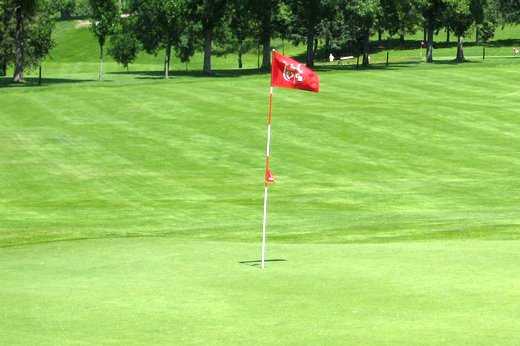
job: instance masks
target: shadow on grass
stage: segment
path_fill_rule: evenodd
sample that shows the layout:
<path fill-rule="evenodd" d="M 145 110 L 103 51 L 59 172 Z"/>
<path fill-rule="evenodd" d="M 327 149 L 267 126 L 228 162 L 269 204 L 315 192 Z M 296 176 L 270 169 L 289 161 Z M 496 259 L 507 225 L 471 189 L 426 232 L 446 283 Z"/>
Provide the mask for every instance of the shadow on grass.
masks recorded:
<path fill-rule="evenodd" d="M 437 60 L 435 58 L 432 64 L 437 65 L 451 65 L 470 64 L 479 64 L 482 62 L 478 60 L 470 60 L 466 59 L 462 62 L 457 62 L 456 59 L 444 59 Z"/>
<path fill-rule="evenodd" d="M 169 75 L 171 77 L 188 77 L 211 78 L 230 78 L 248 76 L 261 75 L 269 73 L 269 71 L 260 70 L 255 68 L 249 69 L 237 69 L 215 70 L 210 74 L 207 74 L 199 70 L 182 71 L 182 70 L 171 71 Z M 117 75 L 134 75 L 138 79 L 164 79 L 164 71 L 122 71 L 118 72 L 111 72 L 108 74 Z"/>
<path fill-rule="evenodd" d="M 317 65 L 313 67 L 313 70 L 320 72 L 343 71 L 382 70 L 395 70 L 399 69 L 410 68 L 422 63 L 419 61 L 401 61 L 397 62 L 389 62 L 388 66 L 385 62 L 379 63 L 372 63 L 368 66 L 364 66 L 360 64 L 352 63 L 341 65 L 343 64 L 329 64 Z"/>
<path fill-rule="evenodd" d="M 254 267 L 259 267 L 261 264 L 261 260 L 251 260 L 247 261 L 241 261 L 237 263 L 242 264 Z M 269 259 L 264 261 L 267 263 L 274 262 L 285 262 L 288 260 L 284 259 Z"/>
<path fill-rule="evenodd" d="M 16 83 L 12 82 L 12 77 L 0 77 L 0 88 L 5 87 L 35 87 L 52 85 L 63 84 L 71 84 L 87 82 L 92 82 L 96 80 L 84 79 L 76 79 L 54 78 L 42 78 L 41 86 L 37 77 L 32 77 L 26 78 L 25 83 Z"/>
<path fill-rule="evenodd" d="M 370 45 L 369 54 L 375 54 L 386 51 L 393 50 L 407 51 L 410 50 L 418 50 L 422 45 L 422 40 L 406 40 L 402 41 L 398 39 L 387 39 L 379 42 L 373 40 Z M 354 43 L 347 48 L 337 49 L 328 49 L 325 47 L 320 47 L 316 53 L 316 59 L 326 61 L 330 53 L 336 56 L 357 56 L 362 54 L 358 46 Z M 501 48 L 517 47 L 520 46 L 520 39 L 504 39 L 487 42 L 482 42 L 468 41 L 464 42 L 464 47 L 468 48 L 472 47 Z M 453 40 L 449 42 L 443 41 L 438 41 L 434 42 L 434 49 L 445 49 L 450 48 L 455 49 L 457 46 L 457 42 Z M 305 61 L 306 57 L 306 52 L 302 52 L 294 57 L 298 60 Z"/>
<path fill-rule="evenodd" d="M 384 63 L 375 63 L 368 66 L 357 65 L 351 63 L 339 65 L 333 64 L 318 64 L 311 69 L 321 73 L 340 71 L 383 70 L 387 70 L 409 68 L 421 63 L 417 61 L 403 61 L 401 62 L 391 62 L 388 66 Z M 268 75 L 270 71 L 255 69 L 228 69 L 214 70 L 212 74 L 208 75 L 199 70 L 187 71 L 170 71 L 169 78 L 182 77 L 211 78 L 236 78 L 250 76 Z M 122 75 L 133 76 L 137 79 L 164 79 L 164 71 L 149 71 L 121 71 L 107 73 L 113 75 Z"/>

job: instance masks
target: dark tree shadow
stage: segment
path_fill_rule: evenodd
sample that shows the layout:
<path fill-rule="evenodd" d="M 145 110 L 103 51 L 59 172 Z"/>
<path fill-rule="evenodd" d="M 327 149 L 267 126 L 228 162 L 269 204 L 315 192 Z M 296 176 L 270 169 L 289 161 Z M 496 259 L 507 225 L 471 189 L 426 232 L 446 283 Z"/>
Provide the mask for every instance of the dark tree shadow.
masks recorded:
<path fill-rule="evenodd" d="M 171 77 L 187 77 L 210 78 L 236 78 L 240 77 L 267 74 L 271 71 L 266 71 L 254 68 L 247 69 L 223 69 L 213 70 L 211 74 L 206 74 L 199 70 L 191 70 L 187 71 L 177 70 L 171 71 L 169 75 Z M 156 71 L 125 71 L 113 72 L 107 73 L 114 75 L 131 75 L 136 76 L 137 79 L 164 79 L 164 71 L 154 70 Z"/>
<path fill-rule="evenodd" d="M 84 79 L 76 79 L 54 78 L 42 78 L 40 86 L 38 77 L 30 77 L 26 78 L 24 83 L 16 83 L 12 82 L 12 77 L 0 77 L 0 87 L 33 87 L 53 85 L 62 84 L 71 84 L 87 82 L 93 82 L 96 80 Z"/>

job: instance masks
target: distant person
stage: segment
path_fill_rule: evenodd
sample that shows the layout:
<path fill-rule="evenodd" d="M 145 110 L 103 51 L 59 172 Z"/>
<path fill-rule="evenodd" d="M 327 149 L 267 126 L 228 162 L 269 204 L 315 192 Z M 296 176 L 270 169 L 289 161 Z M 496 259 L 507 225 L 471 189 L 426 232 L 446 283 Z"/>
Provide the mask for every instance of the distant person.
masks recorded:
<path fill-rule="evenodd" d="M 517 56 L 520 55 L 520 49 L 515 47 L 513 47 L 513 56 Z"/>
<path fill-rule="evenodd" d="M 332 62 L 330 63 L 334 62 L 335 58 L 333 54 L 331 52 L 329 55 L 329 62 Z"/>

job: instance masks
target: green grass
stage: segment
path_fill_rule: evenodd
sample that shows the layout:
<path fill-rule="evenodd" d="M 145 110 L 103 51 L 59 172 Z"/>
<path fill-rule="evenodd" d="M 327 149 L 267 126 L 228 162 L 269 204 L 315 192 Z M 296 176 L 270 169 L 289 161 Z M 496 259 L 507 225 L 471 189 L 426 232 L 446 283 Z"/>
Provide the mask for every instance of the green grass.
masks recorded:
<path fill-rule="evenodd" d="M 266 272 L 244 261 L 258 260 L 262 210 L 264 148 L 268 75 L 223 70 L 214 79 L 177 71 L 171 81 L 158 78 L 153 57 L 145 56 L 128 74 L 109 61 L 106 82 L 95 82 L 96 59 L 77 59 L 80 43 L 90 40 L 71 26 L 57 33 L 62 41 L 77 42 L 76 49 L 55 51 L 55 60 L 47 64 L 48 77 L 43 86 L 0 88 L 0 336 L 6 345 L 130 344 L 344 344 L 517 345 L 519 324 L 520 182 L 520 104 L 517 82 L 520 72 L 520 60 L 497 58 L 458 65 L 444 61 L 431 65 L 410 61 L 356 71 L 350 67 L 319 65 L 323 92 L 314 94 L 284 90 L 275 90 L 272 167 L 279 180 L 271 192 L 268 258 L 286 260 L 269 262 Z M 220 57 L 216 62 L 222 69 L 233 66 Z"/>
<path fill-rule="evenodd" d="M 45 74 L 49 77 L 55 76 L 72 78 L 74 74 L 82 74 L 86 77 L 96 79 L 98 67 L 98 46 L 93 34 L 88 27 L 78 26 L 78 21 L 58 22 L 54 35 L 57 45 L 43 65 Z M 499 27 L 492 42 L 486 44 L 486 55 L 488 59 L 512 56 L 511 46 L 520 47 L 520 26 L 509 26 Z M 157 56 L 141 53 L 135 63 L 130 66 L 130 71 L 159 71 L 163 68 L 164 52 L 158 51 Z M 450 45 L 446 46 L 446 34 L 441 30 L 435 38 L 437 48 L 434 54 L 435 58 L 442 61 L 456 58 L 456 38 L 452 37 Z M 424 60 L 424 52 L 418 49 L 390 49 L 390 62 L 419 61 Z M 475 45 L 474 31 L 467 34 L 465 52 L 468 59 L 479 61 L 483 57 L 482 45 Z M 237 68 L 237 57 L 233 54 L 220 55 L 216 49 L 217 54 L 213 58 L 213 67 L 218 70 L 224 69 Z M 294 46 L 289 43 L 282 44 L 281 40 L 275 39 L 272 46 L 279 50 L 284 50 L 286 54 L 303 56 L 305 49 L 304 45 Z M 258 59 L 256 49 L 244 55 L 244 67 L 248 69 L 257 69 Z M 199 51 L 193 57 L 187 67 L 189 71 L 197 71 L 202 68 L 203 60 L 203 55 Z M 372 61 L 376 63 L 386 62 L 387 43 L 383 42 L 383 47 L 372 54 Z M 107 56 L 107 71 L 112 72 L 124 72 L 123 68 Z M 404 38 L 411 43 L 418 48 L 423 34 L 419 32 L 414 35 L 409 35 Z M 184 71 L 186 67 L 173 55 L 172 64 L 174 69 Z M 378 43 L 372 42 L 375 47 Z"/>
<path fill-rule="evenodd" d="M 5 249 L 0 254 L 0 273 L 2 277 L 0 328 L 3 343 L 10 345 L 73 345 L 77 344 L 172 345 L 246 345 L 361 345 L 518 345 L 520 298 L 518 282 L 520 242 L 515 241 L 458 241 L 423 243 L 411 242 L 386 244 L 338 245 L 309 244 L 299 245 L 276 244 L 270 255 L 286 262 L 270 262 L 266 272 L 239 262 L 256 259 L 257 246 L 250 244 L 147 238 L 69 242 Z"/>

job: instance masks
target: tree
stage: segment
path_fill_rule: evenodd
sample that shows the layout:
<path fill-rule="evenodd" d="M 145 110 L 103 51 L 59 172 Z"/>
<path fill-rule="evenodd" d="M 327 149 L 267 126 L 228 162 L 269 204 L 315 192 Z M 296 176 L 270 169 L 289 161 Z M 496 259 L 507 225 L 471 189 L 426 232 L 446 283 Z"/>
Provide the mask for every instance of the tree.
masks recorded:
<path fill-rule="evenodd" d="M 444 0 L 419 0 L 418 4 L 423 16 L 426 33 L 427 49 L 426 60 L 429 64 L 433 62 L 434 36 L 435 31 L 443 25 L 443 14 L 445 10 L 446 6 Z"/>
<path fill-rule="evenodd" d="M 55 26 L 55 23 L 51 15 L 52 10 L 49 2 L 40 1 L 39 4 L 37 14 L 34 21 L 29 26 L 29 40 L 27 44 L 28 50 L 27 63 L 32 66 L 40 65 L 42 60 L 50 53 L 51 49 L 56 45 L 52 37 L 52 33 Z"/>
<path fill-rule="evenodd" d="M 494 35 L 499 18 L 499 5 L 497 0 L 472 0 L 471 10 L 475 18 L 476 26 L 476 41 L 477 43 L 489 41 Z"/>
<path fill-rule="evenodd" d="M 140 49 L 139 41 L 136 36 L 133 30 L 130 22 L 132 18 L 127 18 L 121 21 L 115 33 L 110 38 L 110 44 L 108 52 L 114 59 L 117 62 L 127 69 L 129 64 L 133 63 L 137 57 Z"/>
<path fill-rule="evenodd" d="M 327 15 L 323 16 L 319 26 L 319 35 L 324 41 L 324 45 L 328 53 L 334 53 L 334 55 L 342 51 L 345 46 L 351 45 L 352 41 L 348 35 L 345 35 L 348 31 L 349 26 L 344 17 L 345 13 L 341 10 L 342 4 L 337 1 L 331 4 Z"/>
<path fill-rule="evenodd" d="M 229 27 L 233 36 L 228 41 L 227 46 L 230 46 L 238 55 L 238 68 L 243 69 L 243 54 L 251 48 L 253 44 L 249 40 L 254 34 L 256 28 L 256 24 L 251 8 L 251 3 L 247 0 L 233 0 L 229 2 Z"/>
<path fill-rule="evenodd" d="M 6 76 L 7 72 L 7 64 L 9 57 L 8 58 L 9 50 L 9 43 L 8 45 L 9 37 L 8 33 L 9 21 L 10 16 L 7 5 L 7 0 L 0 0 L 0 76 Z"/>
<path fill-rule="evenodd" d="M 377 19 L 380 15 L 381 11 L 380 0 L 351 0 L 346 3 L 345 10 L 346 12 L 345 17 L 349 27 L 350 36 L 356 40 L 360 46 L 363 54 L 362 62 L 363 66 L 369 66 L 370 37 L 373 32 Z"/>
<path fill-rule="evenodd" d="M 317 46 L 317 38 L 319 34 L 320 23 L 327 13 L 331 2 L 330 0 L 292 0 L 291 3 L 294 16 L 295 27 L 300 30 L 305 38 L 307 47 L 306 56 L 306 62 L 307 66 L 312 67 L 314 66 L 314 57 Z"/>
<path fill-rule="evenodd" d="M 456 62 L 461 63 L 465 61 L 464 54 L 464 47 L 463 45 L 464 37 L 466 33 L 474 22 L 475 19 L 471 10 L 471 4 L 472 0 L 448 0 L 446 8 L 447 15 L 450 19 L 449 21 L 450 27 L 453 32 L 457 37 L 457 49 Z"/>
<path fill-rule="evenodd" d="M 415 33 L 421 21 L 421 17 L 417 0 L 381 0 L 382 14 L 382 28 L 387 31 L 392 35 L 398 34 L 401 46 L 405 44 L 405 35 Z"/>
<path fill-rule="evenodd" d="M 188 64 L 191 58 L 194 54 L 197 40 L 195 31 L 193 30 L 193 26 L 188 25 L 183 31 L 180 36 L 176 44 L 176 55 L 182 63 L 186 64 L 186 71 L 188 68 Z"/>
<path fill-rule="evenodd" d="M 487 1 L 488 0 L 473 0 L 471 1 L 470 2 L 470 11 L 474 20 L 475 24 L 475 41 L 478 45 L 480 41 L 480 30 L 483 24 L 485 17 L 485 8 Z"/>
<path fill-rule="evenodd" d="M 211 60 L 212 56 L 212 47 L 214 39 L 215 31 L 218 26 L 224 17 L 227 6 L 227 0 L 191 0 L 189 3 L 191 20 L 200 25 L 201 35 L 203 38 L 203 49 L 204 55 L 203 72 L 208 75 L 212 75 L 212 64 Z"/>
<path fill-rule="evenodd" d="M 252 0 L 251 5 L 255 18 L 260 24 L 259 38 L 263 48 L 262 55 L 262 70 L 269 70 L 271 66 L 271 57 L 272 53 L 271 46 L 271 38 L 273 37 L 275 28 L 274 23 L 275 12 L 278 8 L 279 0 Z"/>
<path fill-rule="evenodd" d="M 54 2 L 54 6 L 55 8 L 59 13 L 62 20 L 70 19 L 73 15 L 75 10 L 76 5 L 76 1 L 74 0 L 55 0 Z"/>
<path fill-rule="evenodd" d="M 496 5 L 500 14 L 504 23 L 520 23 L 520 0 L 496 0 L 497 4 Z"/>
<path fill-rule="evenodd" d="M 15 61 L 13 82 L 17 83 L 24 82 L 24 76 L 27 35 L 26 27 L 36 12 L 36 0 L 11 0 L 11 4 L 14 11 L 15 25 Z"/>
<path fill-rule="evenodd" d="M 164 63 L 164 76 L 168 80 L 171 63 L 172 48 L 178 44 L 185 27 L 191 24 L 186 22 L 187 10 L 186 1 L 182 0 L 136 0 L 131 8 L 135 21 L 133 26 L 137 37 L 147 52 L 151 54 L 156 54 L 160 49 L 164 49 L 165 54 Z"/>
<path fill-rule="evenodd" d="M 285 54 L 285 42 L 290 36 L 292 32 L 293 28 L 293 14 L 287 0 L 285 2 L 281 1 L 277 4 L 277 8 L 274 13 L 273 22 L 273 29 L 282 40 L 282 53 Z M 253 21 L 252 24 L 258 25 L 257 21 Z M 256 32 L 258 32 L 258 28 L 256 28 Z"/>
<path fill-rule="evenodd" d="M 42 0 L 30 4 L 12 0 L 0 0 L 0 73 L 5 76 L 8 64 L 14 64 L 13 82 L 19 83 L 24 81 L 24 73 L 27 68 L 37 66 L 48 54 L 54 45 L 51 35 L 54 27 L 54 22 L 52 18 L 52 10 L 49 2 Z"/>
<path fill-rule="evenodd" d="M 103 66 L 104 62 L 104 47 L 108 36 L 112 34 L 120 17 L 120 10 L 116 1 L 117 0 L 88 0 L 91 7 L 92 15 L 92 30 L 98 41 L 100 52 L 99 80 L 103 80 L 104 76 Z"/>

